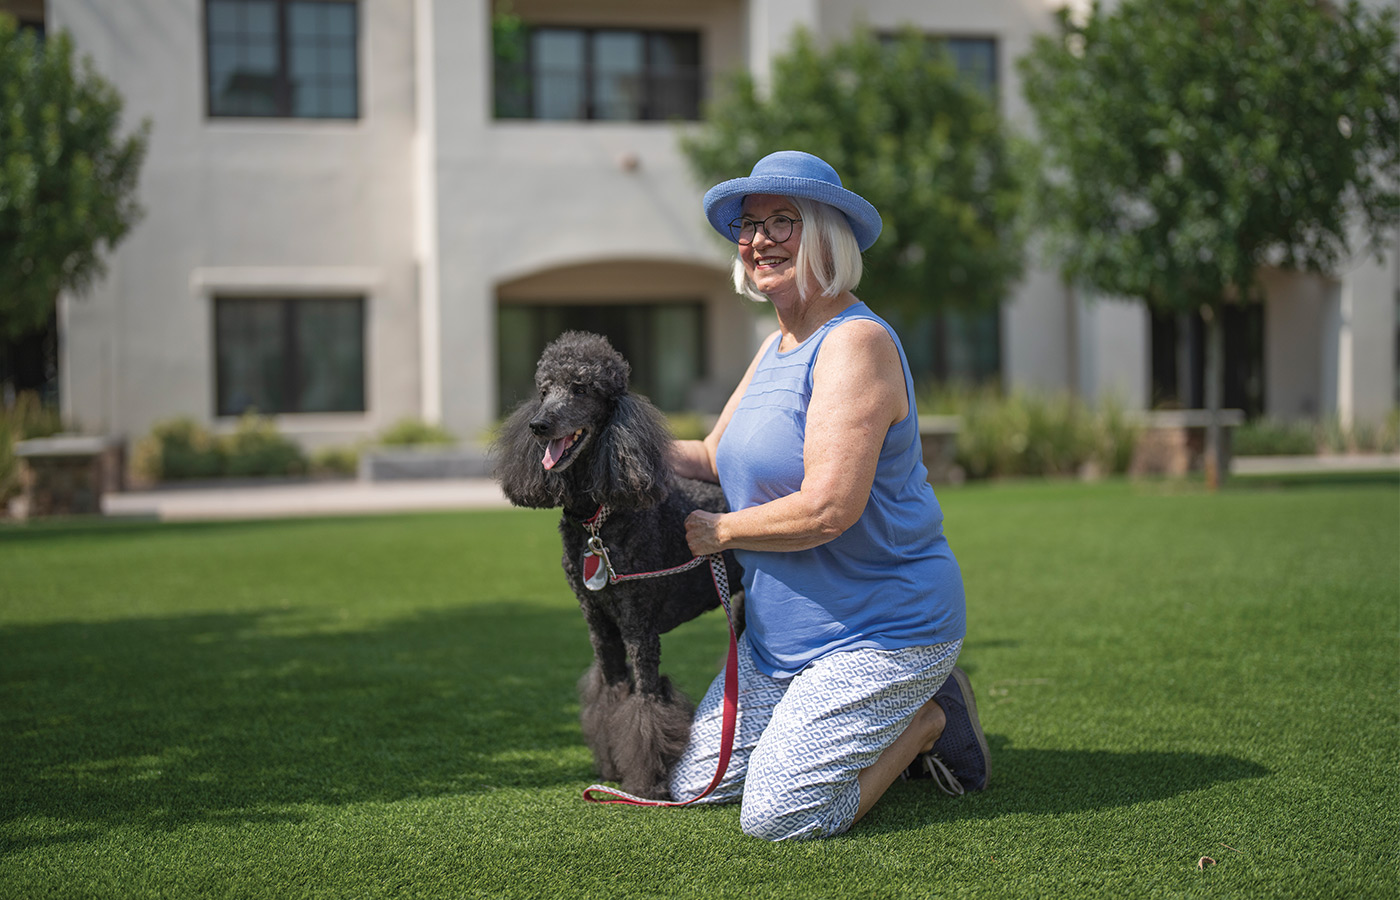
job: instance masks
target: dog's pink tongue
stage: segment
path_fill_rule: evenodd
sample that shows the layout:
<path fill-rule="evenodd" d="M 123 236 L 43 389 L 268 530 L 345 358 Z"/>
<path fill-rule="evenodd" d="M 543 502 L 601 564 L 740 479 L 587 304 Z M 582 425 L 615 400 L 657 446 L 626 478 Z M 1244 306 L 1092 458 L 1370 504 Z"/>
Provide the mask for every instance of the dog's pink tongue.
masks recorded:
<path fill-rule="evenodd" d="M 547 470 L 552 469 L 557 463 L 562 456 L 566 446 L 566 440 L 562 438 L 550 440 L 547 446 L 542 461 L 543 467 Z"/>

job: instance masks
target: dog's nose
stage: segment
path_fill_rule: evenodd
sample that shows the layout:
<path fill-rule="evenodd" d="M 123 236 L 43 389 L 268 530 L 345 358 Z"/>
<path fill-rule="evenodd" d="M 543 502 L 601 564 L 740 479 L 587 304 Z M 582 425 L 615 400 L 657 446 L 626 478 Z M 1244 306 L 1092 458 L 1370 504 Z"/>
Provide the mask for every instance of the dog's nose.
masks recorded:
<path fill-rule="evenodd" d="M 530 430 L 537 436 L 543 436 L 548 432 L 550 427 L 548 421 L 541 418 L 533 419 L 529 424 Z"/>

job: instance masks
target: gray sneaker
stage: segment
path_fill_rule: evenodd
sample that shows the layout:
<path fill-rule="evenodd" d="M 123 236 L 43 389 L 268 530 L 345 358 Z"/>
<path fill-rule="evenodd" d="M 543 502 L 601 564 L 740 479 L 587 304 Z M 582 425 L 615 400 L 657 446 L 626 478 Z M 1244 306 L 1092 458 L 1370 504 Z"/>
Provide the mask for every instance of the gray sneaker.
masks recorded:
<path fill-rule="evenodd" d="M 974 695 L 966 673 L 956 665 L 949 678 L 934 696 L 945 712 L 946 724 L 943 732 L 931 751 L 919 755 L 905 773 L 906 778 L 933 778 L 938 787 L 949 795 L 956 796 L 968 791 L 979 791 L 987 788 L 990 772 L 990 757 L 987 743 L 978 718 Z"/>

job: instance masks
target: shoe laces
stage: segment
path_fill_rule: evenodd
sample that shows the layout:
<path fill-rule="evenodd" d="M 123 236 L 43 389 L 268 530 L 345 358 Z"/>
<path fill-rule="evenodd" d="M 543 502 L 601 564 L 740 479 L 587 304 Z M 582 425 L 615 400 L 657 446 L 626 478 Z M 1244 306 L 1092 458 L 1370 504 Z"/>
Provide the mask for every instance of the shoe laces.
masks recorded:
<path fill-rule="evenodd" d="M 932 753 L 924 753 L 922 757 L 923 763 L 939 789 L 946 794 L 955 797 L 965 794 L 965 788 L 938 756 Z"/>

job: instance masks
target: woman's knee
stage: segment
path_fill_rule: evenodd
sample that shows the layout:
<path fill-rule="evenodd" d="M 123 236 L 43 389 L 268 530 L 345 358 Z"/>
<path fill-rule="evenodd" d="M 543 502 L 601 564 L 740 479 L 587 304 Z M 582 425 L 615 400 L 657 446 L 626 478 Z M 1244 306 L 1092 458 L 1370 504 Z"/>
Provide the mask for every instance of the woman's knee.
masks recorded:
<path fill-rule="evenodd" d="M 849 830 L 859 803 L 858 787 L 852 791 L 847 791 L 836 797 L 809 797 L 805 800 L 798 794 L 777 794 L 770 800 L 752 795 L 753 791 L 746 791 L 740 815 L 741 830 L 747 835 L 771 841 L 802 840 L 833 836 Z"/>
<path fill-rule="evenodd" d="M 790 815 L 770 815 L 766 813 L 751 813 L 747 806 L 741 811 L 741 829 L 745 835 L 771 841 L 798 840 L 822 836 L 815 833 L 809 821 Z"/>

